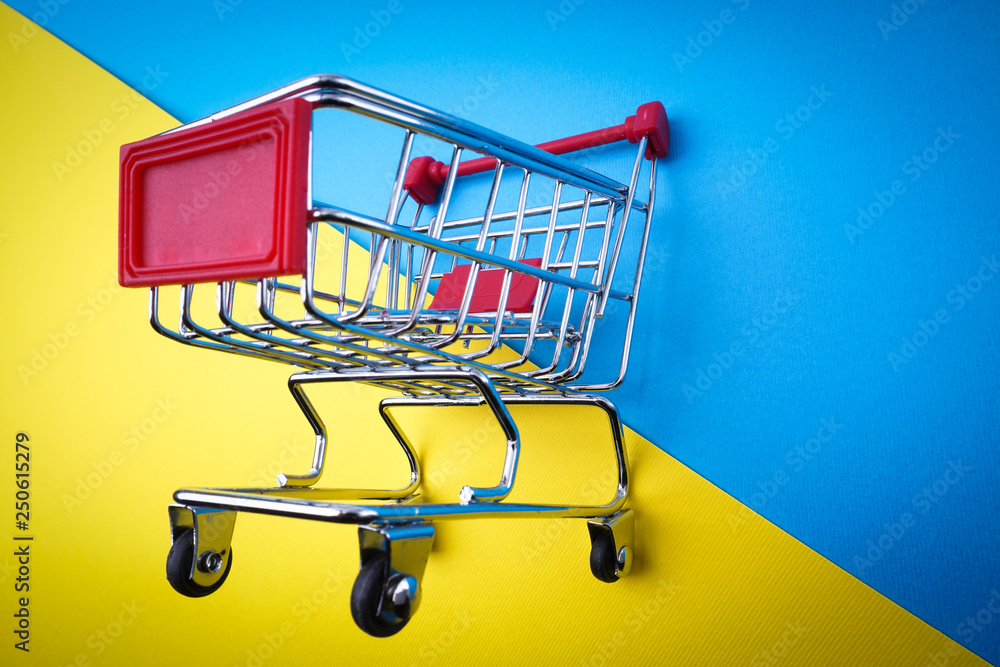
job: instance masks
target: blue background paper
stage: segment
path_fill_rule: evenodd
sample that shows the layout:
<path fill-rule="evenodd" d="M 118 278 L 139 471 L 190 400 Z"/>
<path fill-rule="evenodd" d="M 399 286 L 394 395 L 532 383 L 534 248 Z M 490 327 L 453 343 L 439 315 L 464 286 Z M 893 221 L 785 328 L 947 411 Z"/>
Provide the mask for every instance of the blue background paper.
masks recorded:
<path fill-rule="evenodd" d="M 659 98 L 672 118 L 672 156 L 661 164 L 656 212 L 629 376 L 613 397 L 629 425 L 708 479 L 891 599 L 992 662 L 1000 661 L 1000 617 L 983 626 L 968 624 L 1000 585 L 998 434 L 1000 302 L 997 160 L 1000 148 L 996 111 L 1000 105 L 1000 12 L 988 1 L 797 3 L 748 0 L 659 4 L 574 2 L 437 5 L 405 1 L 297 6 L 274 2 L 145 2 L 116 7 L 19 1 L 10 3 L 178 118 L 189 121 L 311 73 L 339 72 L 533 143 L 618 123 L 640 103 Z M 359 193 L 350 161 L 328 161 L 316 174 Z"/>

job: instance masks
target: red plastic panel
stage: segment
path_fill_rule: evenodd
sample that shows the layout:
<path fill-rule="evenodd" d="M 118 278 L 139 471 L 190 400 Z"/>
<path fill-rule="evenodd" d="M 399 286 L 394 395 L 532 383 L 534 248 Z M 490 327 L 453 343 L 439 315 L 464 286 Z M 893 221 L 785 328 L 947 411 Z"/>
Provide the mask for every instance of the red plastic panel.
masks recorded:
<path fill-rule="evenodd" d="M 206 124 L 121 146 L 119 217 L 119 284 L 130 287 L 221 281 L 303 273 L 305 262 L 311 104 L 297 98 L 253 108 Z"/>
<path fill-rule="evenodd" d="M 475 288 L 470 304 L 470 312 L 494 312 L 498 309 L 505 269 L 482 269 L 478 273 Z M 431 305 L 431 309 L 456 309 L 460 307 L 471 268 L 470 264 L 458 265 L 453 271 L 443 275 Z M 531 312 L 539 281 L 533 276 L 512 272 L 506 310 L 518 313 Z M 541 258 L 519 260 L 525 264 L 538 268 L 541 266 Z"/>

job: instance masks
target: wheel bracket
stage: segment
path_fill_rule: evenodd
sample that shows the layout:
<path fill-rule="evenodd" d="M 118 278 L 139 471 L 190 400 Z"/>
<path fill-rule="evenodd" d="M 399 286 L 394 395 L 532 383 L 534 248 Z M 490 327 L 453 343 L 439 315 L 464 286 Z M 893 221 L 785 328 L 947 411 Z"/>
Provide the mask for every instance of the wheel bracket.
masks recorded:
<path fill-rule="evenodd" d="M 624 509 L 609 516 L 593 520 L 588 520 L 588 529 L 592 544 L 601 534 L 609 534 L 614 544 L 614 551 L 616 555 L 615 574 L 618 578 L 628 575 L 631 570 L 634 559 L 635 530 L 634 514 L 631 509 Z"/>
<path fill-rule="evenodd" d="M 386 553 L 387 568 L 384 591 L 379 604 L 378 615 L 387 619 L 394 617 L 402 621 L 408 620 L 416 611 L 420 602 L 420 586 L 433 541 L 434 527 L 428 522 L 413 522 L 404 524 L 385 523 L 359 526 L 360 563 L 361 567 L 379 553 Z"/>
<path fill-rule="evenodd" d="M 231 543 L 237 512 L 224 510 L 173 504 L 168 507 L 171 532 L 171 546 L 189 530 L 193 533 L 195 556 L 192 560 L 190 577 L 195 584 L 208 588 L 215 584 L 226 572 L 231 553 Z"/>

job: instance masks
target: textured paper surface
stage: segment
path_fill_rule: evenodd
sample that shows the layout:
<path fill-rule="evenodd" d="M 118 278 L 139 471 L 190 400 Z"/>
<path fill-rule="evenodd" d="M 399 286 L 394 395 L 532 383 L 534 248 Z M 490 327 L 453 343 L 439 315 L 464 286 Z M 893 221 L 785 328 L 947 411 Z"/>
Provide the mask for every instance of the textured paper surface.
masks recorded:
<path fill-rule="evenodd" d="M 213 663 L 235 665 L 388 662 L 395 664 L 645 664 L 818 664 L 953 665 L 983 662 L 746 508 L 635 434 L 628 433 L 637 528 L 637 562 L 632 575 L 613 585 L 599 583 L 588 573 L 586 529 L 581 521 L 507 520 L 441 523 L 428 567 L 421 610 L 397 637 L 379 641 L 362 634 L 351 622 L 347 600 L 358 564 L 355 528 L 244 515 L 237 521 L 231 579 L 213 596 L 195 601 L 175 594 L 163 578 L 168 539 L 166 504 L 180 485 L 263 485 L 277 472 L 305 470 L 310 456 L 310 432 L 284 387 L 289 368 L 190 349 L 157 336 L 146 323 L 146 292 L 119 289 L 115 281 L 117 146 L 174 126 L 177 122 L 42 30 L 20 52 L 3 54 L 5 148 L 0 173 L 4 214 L 0 249 L 6 342 L 0 354 L 3 373 L 3 427 L 11 466 L 15 433 L 31 436 L 30 604 L 30 654 L 15 650 L 9 630 L 0 662 L 24 665 Z M 525 446 L 515 499 L 602 501 L 611 493 L 611 453 L 599 423 L 584 411 L 517 410 Z M 489 482 L 500 469 L 501 445 L 479 412 L 460 410 L 447 415 L 408 413 L 402 418 L 422 452 L 432 500 L 453 498 L 462 484 Z M 406 465 L 374 414 L 378 392 L 348 387 L 318 393 L 329 424 L 339 433 L 331 452 L 331 482 L 393 483 Z M 0 531 L 0 613 L 11 627 L 16 609 L 12 483 L 8 474 L 0 492 L 6 530 Z M 22 17 L 0 7 L 0 32 L 21 31 Z"/>

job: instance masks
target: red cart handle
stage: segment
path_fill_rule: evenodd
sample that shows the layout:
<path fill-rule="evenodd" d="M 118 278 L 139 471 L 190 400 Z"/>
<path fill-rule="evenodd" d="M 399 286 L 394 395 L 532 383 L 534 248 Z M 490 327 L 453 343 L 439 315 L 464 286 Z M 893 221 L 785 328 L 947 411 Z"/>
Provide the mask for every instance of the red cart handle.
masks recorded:
<path fill-rule="evenodd" d="M 535 147 L 552 154 L 559 155 L 625 140 L 635 144 L 644 136 L 647 140 L 645 155 L 646 159 L 661 158 L 667 156 L 669 145 L 669 126 L 665 110 L 661 102 L 650 102 L 640 106 L 635 115 L 627 117 L 624 124 L 539 144 Z M 415 200 L 422 204 L 432 204 L 436 199 L 449 171 L 449 166 L 426 156 L 413 159 L 408 166 L 403 186 Z M 458 168 L 458 177 L 489 171 L 497 165 L 494 157 L 484 157 L 461 163 Z"/>

